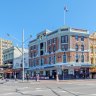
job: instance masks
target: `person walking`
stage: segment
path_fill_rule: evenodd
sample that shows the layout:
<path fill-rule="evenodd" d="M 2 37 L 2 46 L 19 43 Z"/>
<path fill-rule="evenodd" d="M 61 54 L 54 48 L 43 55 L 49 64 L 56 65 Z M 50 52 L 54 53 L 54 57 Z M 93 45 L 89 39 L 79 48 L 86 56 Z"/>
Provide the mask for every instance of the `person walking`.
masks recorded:
<path fill-rule="evenodd" d="M 26 74 L 27 83 L 29 80 L 29 74 Z"/>
<path fill-rule="evenodd" d="M 39 81 L 39 74 L 36 74 L 36 81 Z"/>
<path fill-rule="evenodd" d="M 16 73 L 14 76 L 15 82 L 16 80 Z"/>

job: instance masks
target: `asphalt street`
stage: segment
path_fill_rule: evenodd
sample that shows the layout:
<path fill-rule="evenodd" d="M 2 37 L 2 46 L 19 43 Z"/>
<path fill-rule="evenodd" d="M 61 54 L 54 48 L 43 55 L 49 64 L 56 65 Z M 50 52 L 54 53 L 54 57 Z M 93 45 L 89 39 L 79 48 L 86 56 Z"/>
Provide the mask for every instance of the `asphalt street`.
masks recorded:
<path fill-rule="evenodd" d="M 29 81 L 27 82 L 26 80 L 23 82 L 19 80 L 17 81 L 13 80 L 9 80 L 7 83 L 5 80 L 0 80 L 0 96 L 96 96 L 96 82 L 95 78 L 94 80 L 90 80 L 90 79 L 88 80 L 70 80 L 58 81 L 58 82 L 54 80 L 53 81 L 49 80 L 50 81 L 46 80 L 42 80 L 37 82 L 35 81 Z"/>

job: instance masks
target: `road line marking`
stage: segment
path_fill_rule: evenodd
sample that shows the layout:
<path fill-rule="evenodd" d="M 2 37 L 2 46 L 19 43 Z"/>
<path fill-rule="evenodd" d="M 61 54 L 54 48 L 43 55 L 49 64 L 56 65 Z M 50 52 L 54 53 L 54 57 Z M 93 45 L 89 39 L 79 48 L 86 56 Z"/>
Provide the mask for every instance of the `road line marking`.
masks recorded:
<path fill-rule="evenodd" d="M 20 89 L 25 89 L 29 87 L 23 87 L 21 88 L 17 88 Z"/>
<path fill-rule="evenodd" d="M 8 93 L 0 94 L 1 95 L 10 95 L 15 93 L 10 92 L 12 93 Z"/>
<path fill-rule="evenodd" d="M 40 88 L 34 88 L 37 89 L 42 89 Z"/>
<path fill-rule="evenodd" d="M 95 96 L 96 96 L 96 94 L 89 94 Z"/>
<path fill-rule="evenodd" d="M 65 93 L 67 91 L 58 91 L 60 92 L 64 92 Z"/>

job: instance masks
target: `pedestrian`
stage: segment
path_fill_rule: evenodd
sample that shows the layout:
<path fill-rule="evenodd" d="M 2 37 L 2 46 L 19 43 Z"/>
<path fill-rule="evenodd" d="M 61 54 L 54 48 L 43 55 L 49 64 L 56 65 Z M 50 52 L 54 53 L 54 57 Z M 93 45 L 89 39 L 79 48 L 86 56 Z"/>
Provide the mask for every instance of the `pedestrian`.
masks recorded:
<path fill-rule="evenodd" d="M 26 74 L 26 78 L 28 82 L 29 80 L 29 74 Z"/>
<path fill-rule="evenodd" d="M 15 82 L 16 80 L 16 73 L 14 76 Z"/>
<path fill-rule="evenodd" d="M 36 81 L 39 81 L 39 74 L 36 74 Z"/>

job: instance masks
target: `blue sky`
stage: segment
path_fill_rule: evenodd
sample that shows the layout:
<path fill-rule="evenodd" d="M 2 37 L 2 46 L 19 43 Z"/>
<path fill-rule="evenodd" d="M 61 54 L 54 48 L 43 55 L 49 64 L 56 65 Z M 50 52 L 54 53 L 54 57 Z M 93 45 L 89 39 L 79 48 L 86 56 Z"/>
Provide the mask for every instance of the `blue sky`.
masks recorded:
<path fill-rule="evenodd" d="M 31 33 L 34 39 L 35 38 L 37 33 L 38 33 L 44 30 L 45 29 L 54 30 L 64 25 L 64 5 L 66 5 L 67 6 L 69 11 L 67 12 L 66 17 L 66 25 L 72 27 L 77 28 L 81 28 L 88 29 L 90 32 L 91 33 L 94 31 L 96 31 L 96 0 L 0 0 L 0 37 L 11 40 L 16 44 L 18 44 L 18 42 L 13 39 L 6 36 L 6 33 L 8 33 L 14 36 L 20 40 L 21 40 L 22 32 L 22 31 L 24 27 L 25 34 L 25 38 L 28 38 Z"/>

